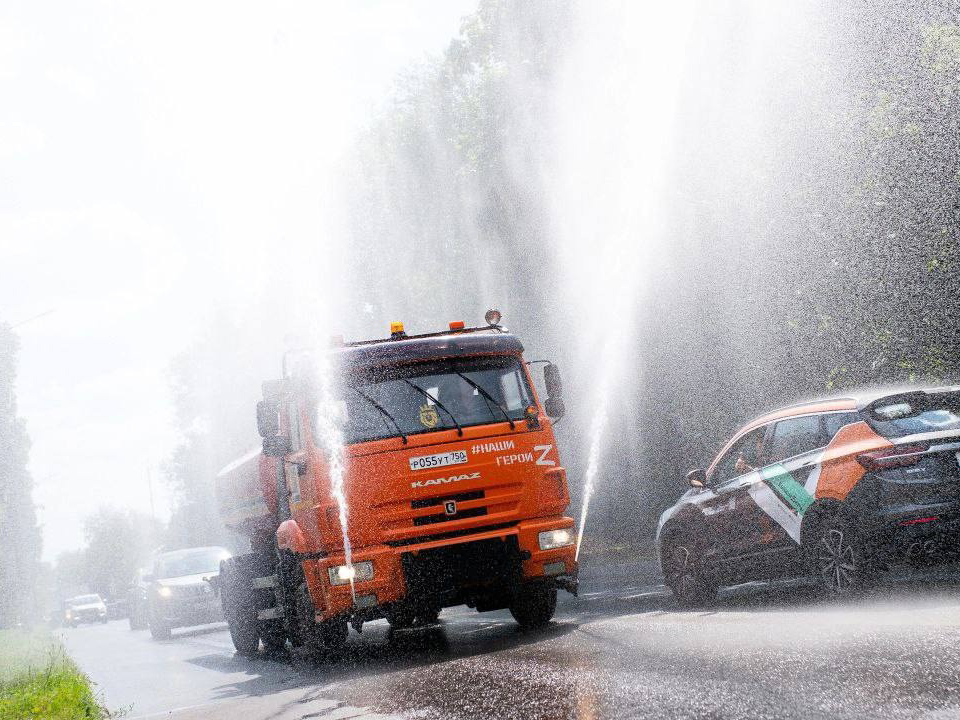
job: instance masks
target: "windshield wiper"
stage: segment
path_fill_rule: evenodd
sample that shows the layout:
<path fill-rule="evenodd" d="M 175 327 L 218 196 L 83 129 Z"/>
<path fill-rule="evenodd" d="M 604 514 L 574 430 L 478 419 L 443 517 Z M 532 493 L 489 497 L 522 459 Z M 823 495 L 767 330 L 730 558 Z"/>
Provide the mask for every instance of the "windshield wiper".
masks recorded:
<path fill-rule="evenodd" d="M 358 388 L 354 386 L 349 386 L 354 390 L 364 399 L 382 413 L 382 415 L 389 419 L 400 435 L 404 444 L 408 443 L 407 437 L 391 414 L 387 411 L 378 403 Z"/>
<path fill-rule="evenodd" d="M 465 375 L 459 372 L 455 372 L 455 373 L 474 388 L 487 400 L 495 405 L 505 417 L 510 424 L 511 430 L 515 429 L 515 422 L 503 406 L 494 399 L 487 391 L 474 381 L 469 378 Z"/>
<path fill-rule="evenodd" d="M 463 436 L 463 430 L 456 418 L 454 416 L 439 400 L 424 389 L 407 379 L 403 379 L 404 382 L 432 401 L 445 412 L 448 414 L 456 426 L 459 436 Z"/>

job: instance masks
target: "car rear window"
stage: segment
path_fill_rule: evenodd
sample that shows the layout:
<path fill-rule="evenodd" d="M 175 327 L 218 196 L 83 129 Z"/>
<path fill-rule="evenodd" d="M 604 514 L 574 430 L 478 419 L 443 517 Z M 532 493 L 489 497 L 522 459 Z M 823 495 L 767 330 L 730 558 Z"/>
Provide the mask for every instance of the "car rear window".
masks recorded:
<path fill-rule="evenodd" d="M 942 409 L 926 410 L 918 415 L 884 421 L 873 421 L 874 429 L 886 437 L 898 437 L 921 433 L 960 429 L 960 415 L 956 410 Z"/>
<path fill-rule="evenodd" d="M 901 437 L 914 434 L 942 431 L 960 430 L 960 392 L 930 393 L 917 392 L 893 396 L 872 402 L 865 413 L 868 422 L 875 431 L 886 437 Z"/>

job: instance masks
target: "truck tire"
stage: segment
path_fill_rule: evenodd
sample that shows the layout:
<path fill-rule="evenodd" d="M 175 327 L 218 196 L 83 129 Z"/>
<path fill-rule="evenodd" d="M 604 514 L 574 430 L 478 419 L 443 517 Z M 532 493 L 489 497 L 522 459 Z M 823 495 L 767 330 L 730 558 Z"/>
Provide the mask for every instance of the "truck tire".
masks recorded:
<path fill-rule="evenodd" d="M 246 576 L 237 556 L 221 562 L 220 572 L 221 590 L 221 601 L 224 614 L 236 652 L 243 656 L 251 656 L 257 653 L 260 640 L 256 608 L 252 589 L 250 585 L 250 578 Z"/>
<path fill-rule="evenodd" d="M 432 625 L 438 622 L 438 617 L 440 612 L 440 608 L 428 607 L 413 607 L 401 605 L 393 608 L 390 612 L 386 614 L 386 618 L 392 629 L 406 629 L 422 625 Z"/>
<path fill-rule="evenodd" d="M 271 621 L 261 622 L 259 634 L 264 646 L 265 651 L 272 654 L 278 654 L 283 652 L 286 648 L 286 632 L 282 622 Z"/>
<path fill-rule="evenodd" d="M 311 653 L 323 654 L 341 647 L 345 644 L 348 637 L 349 629 L 346 618 L 336 617 L 320 623 L 315 622 L 315 609 L 305 581 L 300 587 L 297 596 L 298 639 L 303 647 Z"/>
<path fill-rule="evenodd" d="M 509 609 L 513 617 L 523 629 L 534 629 L 546 625 L 552 618 L 556 609 L 557 591 L 555 587 L 541 585 L 524 589 L 512 602 Z"/>
<path fill-rule="evenodd" d="M 333 618 L 317 625 L 318 633 L 321 642 L 324 649 L 329 650 L 335 650 L 345 646 L 349 633 L 349 628 L 346 618 Z"/>

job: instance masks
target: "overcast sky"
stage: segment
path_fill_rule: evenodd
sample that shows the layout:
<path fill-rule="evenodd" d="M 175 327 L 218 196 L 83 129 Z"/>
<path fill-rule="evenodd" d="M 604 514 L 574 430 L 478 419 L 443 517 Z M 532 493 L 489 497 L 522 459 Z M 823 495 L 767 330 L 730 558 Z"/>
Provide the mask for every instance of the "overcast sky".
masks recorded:
<path fill-rule="evenodd" d="M 198 2 L 136 2 L 47 3 L 31 1 L 0 7 L 0 319 L 16 324 L 52 309 L 52 313 L 21 325 L 19 400 L 33 443 L 31 458 L 47 559 L 82 544 L 81 519 L 103 503 L 149 510 L 147 470 L 152 469 L 158 514 L 167 515 L 169 499 L 156 467 L 176 443 L 166 375 L 170 360 L 192 341 L 212 305 L 243 308 L 263 290 L 263 261 L 275 237 L 314 246 L 322 241 L 324 189 L 334 160 L 388 91 L 394 75 L 410 63 L 441 52 L 457 33 L 461 17 L 475 9 L 476 0 L 429 0 L 278 3 Z"/>

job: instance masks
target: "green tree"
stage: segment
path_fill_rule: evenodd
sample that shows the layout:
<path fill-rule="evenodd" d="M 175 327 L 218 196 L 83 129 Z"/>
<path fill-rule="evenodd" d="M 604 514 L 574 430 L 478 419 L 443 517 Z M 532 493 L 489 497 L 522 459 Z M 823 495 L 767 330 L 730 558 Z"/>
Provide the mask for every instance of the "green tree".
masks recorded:
<path fill-rule="evenodd" d="M 149 517 L 129 510 L 119 510 L 107 507 L 102 507 L 84 520 L 84 533 L 86 545 L 83 551 L 83 574 L 89 589 L 107 598 L 114 598 L 122 596 L 132 581 L 138 568 L 143 567 L 155 549 L 160 535 L 159 529 Z M 67 556 L 63 558 L 72 561 L 73 557 Z M 63 568 L 75 573 L 74 568 Z"/>
<path fill-rule="evenodd" d="M 36 510 L 32 496 L 33 483 L 27 468 L 30 445 L 23 418 L 18 417 L 15 387 L 18 347 L 18 339 L 8 324 L 0 324 L 0 628 L 26 622 L 36 617 L 38 611 L 37 582 L 41 544 L 41 532 L 37 523 Z"/>
<path fill-rule="evenodd" d="M 61 552 L 57 557 L 54 568 L 54 584 L 55 602 L 59 602 L 69 597 L 92 591 L 88 575 L 85 551 L 80 549 Z"/>

